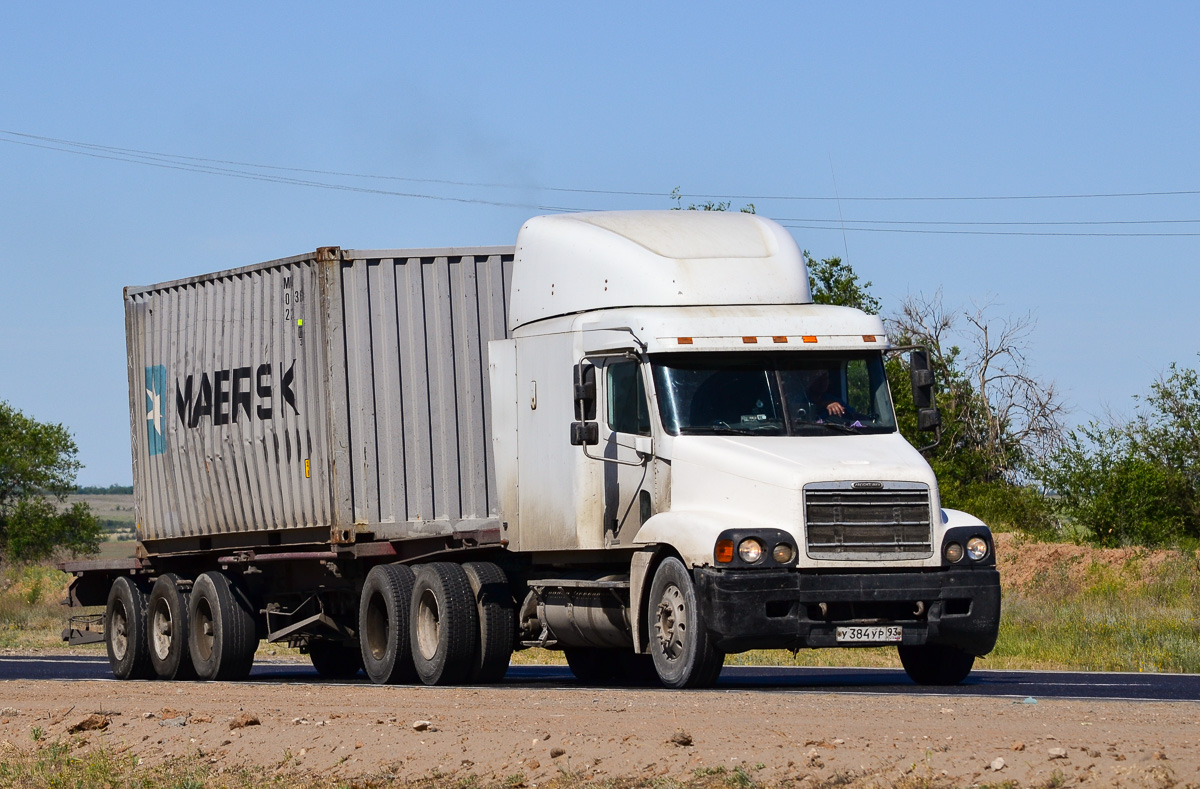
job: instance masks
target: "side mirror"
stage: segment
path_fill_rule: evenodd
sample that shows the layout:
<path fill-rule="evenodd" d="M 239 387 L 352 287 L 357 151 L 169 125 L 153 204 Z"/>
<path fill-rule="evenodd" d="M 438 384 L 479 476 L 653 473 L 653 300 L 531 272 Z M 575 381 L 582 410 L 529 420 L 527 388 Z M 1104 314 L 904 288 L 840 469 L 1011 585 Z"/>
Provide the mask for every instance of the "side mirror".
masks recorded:
<path fill-rule="evenodd" d="M 575 417 L 577 421 L 572 422 L 570 438 L 572 446 L 598 445 L 599 441 L 599 427 L 596 421 L 596 396 L 595 365 L 580 362 L 574 366 L 574 389 Z"/>
<path fill-rule="evenodd" d="M 910 375 L 914 404 L 917 410 L 918 429 L 922 431 L 936 430 L 941 424 L 940 414 L 934 402 L 934 375 L 929 363 L 928 353 L 924 350 L 913 350 L 910 355 Z"/>

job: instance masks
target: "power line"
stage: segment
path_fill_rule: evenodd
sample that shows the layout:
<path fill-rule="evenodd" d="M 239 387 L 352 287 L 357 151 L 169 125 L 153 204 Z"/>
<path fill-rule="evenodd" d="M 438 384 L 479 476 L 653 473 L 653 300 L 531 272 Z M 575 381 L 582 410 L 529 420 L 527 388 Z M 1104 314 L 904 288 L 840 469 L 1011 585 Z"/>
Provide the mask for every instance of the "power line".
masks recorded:
<path fill-rule="evenodd" d="M 1059 226 L 1124 225 L 1189 224 L 1200 224 L 1200 219 L 1136 220 L 1074 220 L 1052 221 L 1045 220 L 1031 221 L 962 221 L 940 220 L 870 220 L 799 218 L 775 218 L 776 222 L 816 222 L 838 224 L 844 222 L 848 224 L 928 225 L 973 226 Z"/>
<path fill-rule="evenodd" d="M 0 129 L 0 134 L 23 138 L 19 140 L 0 137 L 0 141 L 134 163 L 180 169 L 320 188 L 397 196 L 555 211 L 567 211 L 580 209 L 436 195 L 396 192 L 282 177 L 273 177 L 266 174 L 231 171 L 218 165 L 351 178 L 386 180 L 477 188 L 538 189 L 546 192 L 612 196 L 670 198 L 670 193 L 650 191 L 590 189 L 521 184 L 433 179 L 280 166 L 157 152 L 111 146 Z M 925 202 L 1058 200 L 1188 196 L 1200 195 L 1200 190 L 1163 190 L 1156 191 L 1059 194 L 915 196 L 842 196 L 839 200 L 858 202 Z M 812 195 L 752 195 L 689 193 L 680 192 L 678 196 L 690 199 L 745 201 L 838 201 L 838 196 Z M 35 145 L 29 140 L 36 140 L 47 145 Z"/>
<path fill-rule="evenodd" d="M 1135 232 L 1122 233 L 1114 232 L 1065 232 L 985 230 L 948 230 L 889 228 L 847 227 L 846 231 L 857 232 L 923 234 L 989 235 L 996 236 L 1099 237 L 1200 237 L 1200 233 L 1157 233 Z M 798 229 L 823 230 L 837 232 L 840 228 L 820 225 L 807 225 L 790 223 L 786 220 L 780 223 L 787 228 Z"/>
<path fill-rule="evenodd" d="M 0 137 L 0 141 L 14 144 L 101 159 L 139 164 L 166 169 L 215 175 L 251 180 L 359 193 L 425 199 L 472 204 L 478 204 L 502 207 L 525 208 L 551 212 L 567 212 L 581 210 L 573 207 L 562 207 L 441 195 L 393 191 L 342 184 L 338 184 L 259 173 L 248 172 L 199 164 L 192 164 L 147 158 L 133 158 L 119 154 L 59 147 L 22 140 L 11 140 Z"/>

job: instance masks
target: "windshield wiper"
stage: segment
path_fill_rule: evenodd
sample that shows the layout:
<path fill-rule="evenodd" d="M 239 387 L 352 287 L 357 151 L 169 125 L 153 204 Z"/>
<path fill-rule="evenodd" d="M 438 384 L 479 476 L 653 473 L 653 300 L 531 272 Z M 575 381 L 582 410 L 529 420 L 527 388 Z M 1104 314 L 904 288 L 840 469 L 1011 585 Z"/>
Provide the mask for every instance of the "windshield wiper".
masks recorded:
<path fill-rule="evenodd" d="M 835 431 L 850 434 L 861 434 L 861 428 L 834 422 L 825 421 L 803 420 L 793 420 L 793 425 L 797 425 L 814 426 L 828 428 Z"/>
<path fill-rule="evenodd" d="M 723 422 L 708 426 L 689 426 L 684 429 L 690 434 L 741 435 L 753 436 L 772 435 L 782 435 L 784 431 L 782 426 L 776 423 L 766 424 L 756 428 L 745 428 L 735 427 Z"/>

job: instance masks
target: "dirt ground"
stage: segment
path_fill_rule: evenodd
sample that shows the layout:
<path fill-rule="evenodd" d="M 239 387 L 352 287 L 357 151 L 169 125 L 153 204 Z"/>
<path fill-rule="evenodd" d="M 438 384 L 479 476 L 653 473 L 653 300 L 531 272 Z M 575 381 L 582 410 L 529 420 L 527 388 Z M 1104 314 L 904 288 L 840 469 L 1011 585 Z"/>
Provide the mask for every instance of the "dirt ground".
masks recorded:
<path fill-rule="evenodd" d="M 684 780 L 718 773 L 763 784 L 878 786 L 1002 784 L 1013 780 L 1019 786 L 1200 786 L 1200 704 L 1189 702 L 1134 703 L 1056 700 L 784 692 L 559 689 L 550 690 L 309 685 L 0 681 L 0 748 L 37 748 L 30 731 L 40 726 L 44 742 L 81 738 L 87 745 L 138 756 L 148 765 L 185 754 L 199 754 L 221 768 L 258 764 L 288 774 L 413 779 L 437 775 L 458 782 L 474 774 L 481 784 L 538 785 L 661 776 Z M 92 716 L 91 723 L 104 729 L 69 733 Z"/>

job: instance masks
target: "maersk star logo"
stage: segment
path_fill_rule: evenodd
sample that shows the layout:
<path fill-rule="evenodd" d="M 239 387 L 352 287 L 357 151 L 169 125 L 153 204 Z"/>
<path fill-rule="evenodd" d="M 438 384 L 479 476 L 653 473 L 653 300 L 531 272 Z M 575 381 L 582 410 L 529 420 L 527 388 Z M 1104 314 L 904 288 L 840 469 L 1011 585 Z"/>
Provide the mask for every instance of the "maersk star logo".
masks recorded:
<path fill-rule="evenodd" d="M 166 389 L 166 369 L 164 365 L 145 367 L 145 382 L 148 455 L 153 456 L 165 453 L 166 449 L 164 401 L 164 393 Z"/>

